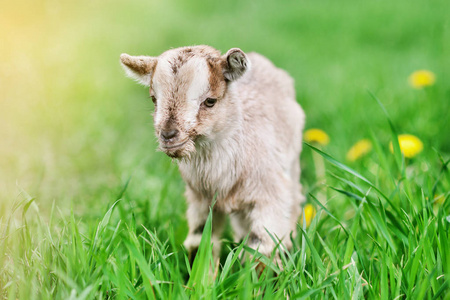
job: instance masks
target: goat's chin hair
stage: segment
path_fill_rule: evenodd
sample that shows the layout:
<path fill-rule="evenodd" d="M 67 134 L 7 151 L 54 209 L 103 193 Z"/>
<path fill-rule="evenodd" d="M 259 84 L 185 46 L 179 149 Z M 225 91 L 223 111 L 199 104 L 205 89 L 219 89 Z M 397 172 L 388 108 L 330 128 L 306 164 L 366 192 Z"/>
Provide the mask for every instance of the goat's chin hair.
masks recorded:
<path fill-rule="evenodd" d="M 192 157 L 196 152 L 195 142 L 191 139 L 189 139 L 182 150 L 181 154 L 179 158 L 182 161 L 190 161 Z"/>

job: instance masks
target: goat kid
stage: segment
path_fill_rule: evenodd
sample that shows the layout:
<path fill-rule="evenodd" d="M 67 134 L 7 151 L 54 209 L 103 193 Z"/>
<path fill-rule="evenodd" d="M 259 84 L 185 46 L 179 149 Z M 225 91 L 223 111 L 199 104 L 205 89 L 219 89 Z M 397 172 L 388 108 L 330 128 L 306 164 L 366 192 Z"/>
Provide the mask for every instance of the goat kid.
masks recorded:
<path fill-rule="evenodd" d="M 168 50 L 157 57 L 121 55 L 120 60 L 128 76 L 148 87 L 155 106 L 154 119 L 155 132 L 159 142 L 159 148 L 169 156 L 177 160 L 181 174 L 186 184 L 186 196 L 188 203 L 187 217 L 189 225 L 189 232 L 184 244 L 188 251 L 195 252 L 198 247 L 212 201 L 216 196 L 216 203 L 213 209 L 212 237 L 214 256 L 218 256 L 220 249 L 220 239 L 224 227 L 225 215 L 229 213 L 237 242 L 249 234 L 248 245 L 269 257 L 275 245 L 268 232 L 281 240 L 288 249 L 291 245 L 290 233 L 295 230 L 304 197 L 301 192 L 300 177 L 300 156 L 305 116 L 295 97 L 294 82 L 286 72 L 275 67 L 268 59 L 257 53 L 246 54 L 238 48 L 231 49 L 224 55 L 214 48 L 207 46 L 194 46 Z"/>

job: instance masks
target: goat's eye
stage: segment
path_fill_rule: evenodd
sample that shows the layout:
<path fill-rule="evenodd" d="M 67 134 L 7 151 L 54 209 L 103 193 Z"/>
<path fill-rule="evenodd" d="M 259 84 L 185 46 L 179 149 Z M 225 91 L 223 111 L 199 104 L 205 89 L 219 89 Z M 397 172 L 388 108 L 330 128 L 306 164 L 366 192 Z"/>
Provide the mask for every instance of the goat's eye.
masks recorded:
<path fill-rule="evenodd" d="M 157 100 L 155 96 L 151 96 L 152 102 L 156 105 Z"/>
<path fill-rule="evenodd" d="M 209 107 L 213 107 L 216 104 L 217 100 L 218 99 L 211 98 L 207 98 L 204 102 L 205 106 Z"/>

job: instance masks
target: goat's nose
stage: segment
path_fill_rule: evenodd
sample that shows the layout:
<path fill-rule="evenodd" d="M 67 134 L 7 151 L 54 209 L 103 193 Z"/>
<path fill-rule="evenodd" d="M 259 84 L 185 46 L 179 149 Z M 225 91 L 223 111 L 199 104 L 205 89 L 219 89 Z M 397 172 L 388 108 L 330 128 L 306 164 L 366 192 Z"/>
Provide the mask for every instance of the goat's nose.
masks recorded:
<path fill-rule="evenodd" d="M 164 140 L 169 140 L 177 136 L 179 132 L 177 129 L 173 129 L 171 130 L 163 130 L 161 131 L 161 135 Z"/>

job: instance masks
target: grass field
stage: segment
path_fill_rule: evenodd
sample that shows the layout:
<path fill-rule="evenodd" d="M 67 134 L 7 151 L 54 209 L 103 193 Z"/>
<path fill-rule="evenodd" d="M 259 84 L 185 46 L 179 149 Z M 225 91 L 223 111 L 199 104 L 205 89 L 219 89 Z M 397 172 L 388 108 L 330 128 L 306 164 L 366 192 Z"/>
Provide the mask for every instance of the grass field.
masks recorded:
<path fill-rule="evenodd" d="M 236 0 L 213 2 L 171 0 L 163 1 L 25 1 L 3 3 L 0 12 L 0 138 L 0 297 L 12 299 L 186 299 L 190 298 L 327 299 L 450 299 L 450 180 L 448 165 L 450 155 L 450 22 L 446 0 L 350 1 L 267 1 Z M 264 54 L 295 78 L 298 101 L 307 114 L 307 128 L 320 128 L 330 136 L 329 144 L 321 147 L 305 145 L 302 155 L 303 184 L 308 203 L 318 212 L 309 227 L 300 220 L 293 251 L 282 253 L 282 269 L 269 264 L 260 277 L 255 270 L 257 263 L 241 259 L 244 253 L 253 252 L 242 244 L 233 244 L 230 229 L 225 234 L 220 267 L 211 266 L 210 234 L 206 225 L 201 247 L 192 268 L 181 245 L 187 233 L 185 214 L 184 186 L 174 162 L 156 149 L 150 113 L 154 107 L 145 89 L 125 78 L 119 63 L 119 53 L 158 55 L 170 47 L 209 43 L 223 52 L 233 47 Z M 413 158 L 404 158 L 398 148 L 396 134 L 413 134 L 423 142 L 423 151 Z M 420 69 L 431 70 L 437 78 L 433 86 L 415 90 L 408 83 L 409 74 Z M 365 138 L 371 140 L 373 151 L 355 161 L 346 161 L 346 153 L 355 142 Z M 392 140 L 395 155 L 388 148 Z"/>

